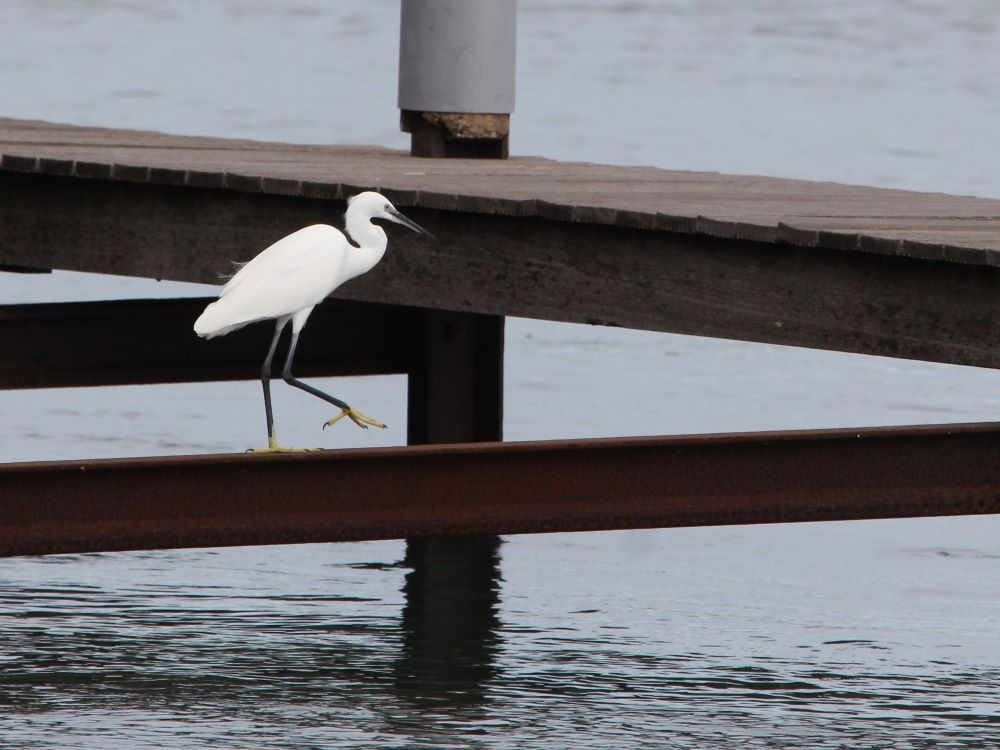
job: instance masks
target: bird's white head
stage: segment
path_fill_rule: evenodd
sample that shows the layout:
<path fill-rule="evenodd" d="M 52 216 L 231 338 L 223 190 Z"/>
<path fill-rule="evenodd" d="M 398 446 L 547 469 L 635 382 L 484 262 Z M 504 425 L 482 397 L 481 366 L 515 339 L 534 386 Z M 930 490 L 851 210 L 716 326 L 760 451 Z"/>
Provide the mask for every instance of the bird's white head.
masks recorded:
<path fill-rule="evenodd" d="M 405 216 L 395 208 L 389 200 L 379 193 L 367 190 L 348 199 L 348 206 L 345 216 L 345 222 L 348 227 L 358 221 L 369 221 L 373 219 L 386 219 L 398 223 L 426 236 L 434 238 L 429 232 L 415 222 Z"/>

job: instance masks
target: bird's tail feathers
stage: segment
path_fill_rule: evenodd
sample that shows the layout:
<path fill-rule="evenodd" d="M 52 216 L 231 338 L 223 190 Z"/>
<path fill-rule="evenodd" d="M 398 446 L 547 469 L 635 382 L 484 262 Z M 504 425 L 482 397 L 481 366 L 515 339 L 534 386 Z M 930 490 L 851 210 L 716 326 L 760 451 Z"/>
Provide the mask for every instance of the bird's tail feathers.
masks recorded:
<path fill-rule="evenodd" d="M 217 276 L 220 281 L 228 282 L 230 280 L 246 265 L 248 261 L 239 262 L 235 261 L 232 262 L 233 270 L 228 273 L 219 273 Z"/>
<path fill-rule="evenodd" d="M 194 332 L 205 339 L 223 335 L 243 327 L 256 320 L 235 318 L 222 302 L 224 298 L 221 298 L 208 306 L 194 323 Z"/>

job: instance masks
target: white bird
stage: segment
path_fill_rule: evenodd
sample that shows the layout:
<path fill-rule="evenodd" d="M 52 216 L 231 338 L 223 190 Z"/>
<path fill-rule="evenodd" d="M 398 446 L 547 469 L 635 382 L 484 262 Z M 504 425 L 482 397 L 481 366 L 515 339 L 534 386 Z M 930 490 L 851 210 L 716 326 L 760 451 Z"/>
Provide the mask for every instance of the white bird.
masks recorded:
<path fill-rule="evenodd" d="M 291 321 L 291 340 L 281 376 L 285 381 L 342 409 L 341 413 L 324 424 L 324 428 L 346 416 L 366 430 L 369 425 L 384 428 L 383 424 L 363 414 L 346 403 L 294 378 L 291 368 L 299 334 L 314 307 L 345 282 L 371 270 L 382 258 L 387 246 L 387 236 L 382 227 L 373 223 L 372 219 L 387 219 L 429 236 L 429 232 L 403 215 L 382 195 L 368 191 L 350 198 L 345 216 L 346 231 L 358 246 L 351 244 L 342 232 L 329 225 L 310 225 L 277 241 L 241 267 L 222 288 L 219 299 L 208 306 L 194 324 L 194 332 L 205 338 L 220 336 L 254 322 L 272 319 L 276 320 L 276 329 L 261 371 L 268 435 L 268 448 L 260 452 L 281 452 L 292 450 L 277 444 L 269 387 L 272 360 L 283 329 Z"/>

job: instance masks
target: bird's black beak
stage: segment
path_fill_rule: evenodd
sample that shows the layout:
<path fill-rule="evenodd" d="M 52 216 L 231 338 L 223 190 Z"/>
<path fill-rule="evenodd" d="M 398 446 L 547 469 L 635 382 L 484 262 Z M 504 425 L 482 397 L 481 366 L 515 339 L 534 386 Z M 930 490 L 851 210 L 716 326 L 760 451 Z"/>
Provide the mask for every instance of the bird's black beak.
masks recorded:
<path fill-rule="evenodd" d="M 436 238 L 428 231 L 398 211 L 394 209 L 390 211 L 390 213 L 394 221 L 403 225 L 420 234 L 422 234 L 436 241 Z"/>

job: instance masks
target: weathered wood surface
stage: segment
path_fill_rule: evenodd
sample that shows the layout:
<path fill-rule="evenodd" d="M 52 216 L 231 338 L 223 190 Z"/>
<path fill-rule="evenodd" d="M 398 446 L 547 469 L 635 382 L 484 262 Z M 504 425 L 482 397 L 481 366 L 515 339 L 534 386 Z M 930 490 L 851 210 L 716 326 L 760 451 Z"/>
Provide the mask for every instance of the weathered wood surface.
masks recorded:
<path fill-rule="evenodd" d="M 338 223 L 344 197 L 365 186 L 382 189 L 441 239 L 435 244 L 401 228 L 393 229 L 389 253 L 376 269 L 336 291 L 339 298 L 459 312 L 600 324 L 1000 368 L 1000 332 L 996 311 L 1000 293 L 1000 201 L 791 181 L 514 159 L 508 162 L 417 159 L 387 150 L 290 146 L 0 121 L 0 264 L 57 268 L 209 283 L 281 236 L 313 222 Z"/>
<path fill-rule="evenodd" d="M 995 200 L 782 179 L 563 162 L 524 157 L 501 161 L 417 159 L 396 151 L 371 147 L 312 146 L 165 135 L 149 132 L 89 128 L 0 118 L 0 168 L 5 170 L 248 191 L 321 198 L 341 198 L 363 188 L 379 188 L 402 206 L 504 214 L 744 239 L 1000 266 L 1000 201 Z"/>
<path fill-rule="evenodd" d="M 249 379 L 257 376 L 274 331 L 271 325 L 254 325 L 210 342 L 193 335 L 192 324 L 211 298 L 190 298 L 11 305 L 0 305 L 0 347 L 7 354 L 0 358 L 0 389 L 43 388 Z M 423 318 L 428 311 L 401 307 L 332 300 L 315 311 L 310 320 L 311 335 L 304 336 L 296 352 L 295 373 L 300 376 L 399 374 L 413 370 L 408 351 L 410 321 Z M 282 362 L 287 348 L 287 334 L 278 353 L 278 363 Z"/>

